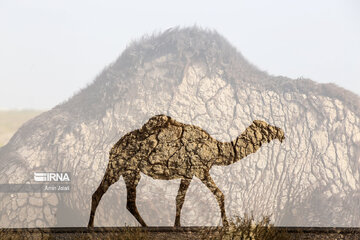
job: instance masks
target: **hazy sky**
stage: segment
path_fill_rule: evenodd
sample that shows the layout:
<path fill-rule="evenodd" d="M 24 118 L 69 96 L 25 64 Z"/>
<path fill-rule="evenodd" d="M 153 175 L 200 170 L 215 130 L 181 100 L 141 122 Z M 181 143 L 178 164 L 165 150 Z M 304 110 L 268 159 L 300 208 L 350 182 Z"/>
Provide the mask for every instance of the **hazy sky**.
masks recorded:
<path fill-rule="evenodd" d="M 39 0 L 0 0 L 0 109 L 23 108 L 49 109 L 68 98 L 95 78 L 105 66 L 116 60 L 131 40 L 138 39 L 144 34 L 162 31 L 175 26 L 191 26 L 195 24 L 202 27 L 214 29 L 224 36 L 253 64 L 273 75 L 281 75 L 293 78 L 306 77 L 318 82 L 333 82 L 360 95 L 360 1 L 333 0 L 271 1 L 266 0 L 258 1 L 190 1 L 186 0 L 178 1 L 119 1 L 63 0 L 59 1 Z"/>

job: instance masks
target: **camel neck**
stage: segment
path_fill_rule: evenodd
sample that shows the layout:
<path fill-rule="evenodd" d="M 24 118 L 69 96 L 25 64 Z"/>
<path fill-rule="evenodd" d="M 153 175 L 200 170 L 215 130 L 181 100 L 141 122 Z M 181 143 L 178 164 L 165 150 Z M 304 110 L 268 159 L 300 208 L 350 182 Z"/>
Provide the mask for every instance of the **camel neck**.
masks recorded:
<path fill-rule="evenodd" d="M 232 142 L 219 142 L 217 143 L 218 149 L 218 157 L 215 162 L 214 165 L 224 166 L 225 165 L 229 165 L 235 162 L 236 157 L 235 159 L 236 154 L 234 144 L 233 146 Z"/>
<path fill-rule="evenodd" d="M 271 140 L 271 136 L 268 136 L 262 131 L 254 125 L 251 125 L 238 137 L 234 140 L 230 142 L 219 142 L 218 145 L 219 156 L 218 160 L 213 165 L 229 165 L 240 160 L 245 157 L 256 152 L 260 148 L 262 144 Z"/>

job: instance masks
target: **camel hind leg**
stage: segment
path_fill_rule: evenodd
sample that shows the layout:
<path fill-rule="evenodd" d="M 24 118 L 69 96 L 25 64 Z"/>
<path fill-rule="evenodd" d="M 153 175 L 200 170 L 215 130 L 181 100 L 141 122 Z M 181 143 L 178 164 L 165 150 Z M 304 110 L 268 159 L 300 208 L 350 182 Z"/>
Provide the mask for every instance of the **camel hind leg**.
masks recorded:
<path fill-rule="evenodd" d="M 127 193 L 127 203 L 126 207 L 128 210 L 137 220 L 143 227 L 144 227 L 148 226 L 146 224 L 140 215 L 137 208 L 136 203 L 136 188 L 140 180 L 140 172 L 138 171 L 132 171 L 123 175 L 124 180 L 126 185 Z"/>
<path fill-rule="evenodd" d="M 102 180 L 99 186 L 92 196 L 91 209 L 88 225 L 88 227 L 93 227 L 94 225 L 94 219 L 96 210 L 101 199 L 103 195 L 104 195 L 111 185 L 118 181 L 121 175 L 119 174 L 110 174 L 115 172 L 113 171 L 109 171 L 109 167 L 108 167 Z"/>

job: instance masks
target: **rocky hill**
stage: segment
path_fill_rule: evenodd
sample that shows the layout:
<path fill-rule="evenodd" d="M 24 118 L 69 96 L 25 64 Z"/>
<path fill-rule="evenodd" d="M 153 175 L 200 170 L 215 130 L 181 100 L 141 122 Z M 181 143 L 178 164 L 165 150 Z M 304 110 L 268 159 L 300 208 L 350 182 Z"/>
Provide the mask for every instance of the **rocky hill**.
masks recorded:
<path fill-rule="evenodd" d="M 309 226 L 360 226 L 360 97 L 332 84 L 319 84 L 307 79 L 292 79 L 272 76 L 249 63 L 228 41 L 215 32 L 196 28 L 174 28 L 157 35 L 146 37 L 131 44 L 118 59 L 97 76 L 94 82 L 63 103 L 24 124 L 4 147 L 0 148 L 0 184 L 33 182 L 34 172 L 72 172 L 72 189 L 70 193 L 0 193 L 0 227 L 86 226 L 90 210 L 91 196 L 101 181 L 107 165 L 109 150 L 123 135 L 142 126 L 149 118 L 157 114 L 166 114 L 180 122 L 199 126 L 219 141 L 229 141 L 235 139 L 255 119 L 263 120 L 284 130 L 286 138 L 283 143 L 273 142 L 261 148 L 257 153 L 229 166 L 212 168 L 211 174 L 215 182 L 225 195 L 226 210 L 229 217 L 251 212 L 256 216 L 272 214 L 272 219 L 276 225 Z M 175 217 L 175 200 L 180 180 L 156 180 L 142 174 L 137 190 L 137 203 L 139 211 L 148 225 L 173 225 Z M 199 180 L 194 178 L 187 193 L 182 213 L 181 225 L 216 225 L 221 223 L 220 212 L 214 197 Z M 125 185 L 121 178 L 104 196 L 98 208 L 94 226 L 115 226 L 138 224 L 125 207 L 126 199 Z"/>

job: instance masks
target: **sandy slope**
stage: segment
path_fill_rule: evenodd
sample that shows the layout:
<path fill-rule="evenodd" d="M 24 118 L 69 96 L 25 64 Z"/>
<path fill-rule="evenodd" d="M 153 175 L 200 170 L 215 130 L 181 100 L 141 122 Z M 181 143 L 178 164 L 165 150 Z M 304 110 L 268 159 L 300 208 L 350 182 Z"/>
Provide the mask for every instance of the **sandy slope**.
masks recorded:
<path fill-rule="evenodd" d="M 44 111 L 36 110 L 1 110 L 0 113 L 0 147 L 5 145 L 12 136 L 23 123 L 43 112 Z"/>

